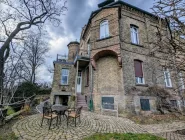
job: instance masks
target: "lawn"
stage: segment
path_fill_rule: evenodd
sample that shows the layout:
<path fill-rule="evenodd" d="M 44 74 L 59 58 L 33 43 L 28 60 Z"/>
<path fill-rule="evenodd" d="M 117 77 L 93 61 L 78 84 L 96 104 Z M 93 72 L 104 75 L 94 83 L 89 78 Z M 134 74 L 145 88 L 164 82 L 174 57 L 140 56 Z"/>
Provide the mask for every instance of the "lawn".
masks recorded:
<path fill-rule="evenodd" d="M 166 140 L 166 139 L 155 136 L 148 134 L 134 134 L 130 133 L 122 134 L 111 133 L 107 134 L 96 134 L 91 136 L 84 139 L 82 140 Z"/>

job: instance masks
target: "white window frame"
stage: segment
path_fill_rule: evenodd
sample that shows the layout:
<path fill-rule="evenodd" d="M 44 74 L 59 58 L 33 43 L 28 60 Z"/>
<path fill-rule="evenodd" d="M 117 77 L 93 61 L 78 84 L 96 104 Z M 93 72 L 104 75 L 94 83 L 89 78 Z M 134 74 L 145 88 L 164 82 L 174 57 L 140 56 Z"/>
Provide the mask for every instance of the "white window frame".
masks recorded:
<path fill-rule="evenodd" d="M 90 51 L 91 45 L 89 40 L 87 43 L 87 54 L 90 55 Z"/>
<path fill-rule="evenodd" d="M 136 84 L 145 84 L 145 82 L 144 77 L 135 77 Z"/>
<path fill-rule="evenodd" d="M 130 28 L 131 37 L 131 41 L 134 45 L 135 44 L 139 45 L 139 35 L 138 30 L 139 28 L 133 25 L 131 25 Z"/>
<path fill-rule="evenodd" d="M 66 68 L 62 68 L 61 75 L 61 85 L 68 85 L 69 75 L 69 69 Z M 65 83 L 64 84 L 62 79 L 63 77 L 67 77 L 67 82 Z M 67 73 L 63 73 L 63 70 L 67 70 Z"/>
<path fill-rule="evenodd" d="M 103 39 L 109 37 L 109 24 L 108 20 L 105 20 L 101 22 L 100 25 L 100 39 Z"/>
<path fill-rule="evenodd" d="M 172 87 L 172 83 L 170 74 L 169 69 L 164 69 L 164 73 L 165 85 L 167 87 Z M 168 84 L 169 82 L 169 86 Z M 168 80 L 170 81 L 167 81 Z"/>
<path fill-rule="evenodd" d="M 178 88 L 182 89 L 180 90 L 185 89 L 184 81 L 183 76 L 181 72 L 179 72 L 179 83 L 180 87 Z"/>

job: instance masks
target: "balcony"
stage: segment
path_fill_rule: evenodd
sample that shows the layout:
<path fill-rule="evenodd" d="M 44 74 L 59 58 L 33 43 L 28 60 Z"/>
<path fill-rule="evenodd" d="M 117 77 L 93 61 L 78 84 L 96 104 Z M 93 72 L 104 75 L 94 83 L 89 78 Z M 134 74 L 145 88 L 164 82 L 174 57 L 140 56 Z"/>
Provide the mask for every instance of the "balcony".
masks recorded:
<path fill-rule="evenodd" d="M 68 62 L 68 55 L 63 55 L 57 54 L 57 56 L 56 61 L 52 62 L 55 64 L 55 63 L 62 64 L 71 64 L 71 65 L 75 63 L 71 62 Z"/>
<path fill-rule="evenodd" d="M 67 62 L 68 58 L 68 56 L 67 55 L 63 55 L 57 54 L 57 60 L 55 61 L 66 62 Z"/>
<path fill-rule="evenodd" d="M 77 60 L 79 63 L 79 67 L 83 68 L 87 66 L 89 63 L 90 59 L 90 55 L 87 50 L 80 50 L 79 54 L 77 51 L 74 61 L 74 65 L 76 66 L 77 64 Z"/>

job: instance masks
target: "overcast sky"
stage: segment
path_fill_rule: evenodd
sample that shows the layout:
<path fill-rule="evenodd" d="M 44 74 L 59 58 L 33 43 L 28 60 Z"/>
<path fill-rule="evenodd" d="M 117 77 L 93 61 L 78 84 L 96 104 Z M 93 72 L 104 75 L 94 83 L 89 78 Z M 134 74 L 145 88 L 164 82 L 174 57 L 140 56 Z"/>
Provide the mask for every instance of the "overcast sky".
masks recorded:
<path fill-rule="evenodd" d="M 75 41 L 75 40 L 79 41 L 80 35 L 82 28 L 87 22 L 92 11 L 96 10 L 98 8 L 97 5 L 105 0 L 68 0 L 67 3 L 68 10 L 62 18 L 62 22 L 60 26 L 58 27 L 51 26 L 47 26 L 47 28 L 48 34 L 50 38 L 49 43 L 50 51 L 47 58 L 46 62 L 46 66 L 42 66 L 39 71 L 40 72 L 38 80 L 42 82 L 44 81 L 48 82 L 52 82 L 53 78 L 53 74 L 50 74 L 47 69 L 48 65 L 49 67 L 53 66 L 53 62 L 56 58 L 57 54 L 67 54 L 68 52 L 67 44 L 71 41 Z M 151 12 L 151 8 L 153 4 L 154 0 L 122 0 L 130 4 L 145 10 Z"/>

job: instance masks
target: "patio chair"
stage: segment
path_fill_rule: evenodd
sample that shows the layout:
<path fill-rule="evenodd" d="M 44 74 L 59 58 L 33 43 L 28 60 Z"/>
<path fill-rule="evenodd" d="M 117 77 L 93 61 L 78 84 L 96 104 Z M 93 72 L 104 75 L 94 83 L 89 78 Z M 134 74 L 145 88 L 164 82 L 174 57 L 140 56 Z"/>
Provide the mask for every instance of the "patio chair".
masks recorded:
<path fill-rule="evenodd" d="M 56 125 L 58 125 L 58 120 L 58 116 L 55 111 L 52 111 L 52 109 L 47 107 L 43 107 L 43 113 L 42 117 L 41 126 L 41 128 L 44 120 L 45 119 L 47 119 L 49 123 L 49 131 L 53 120 L 53 119 L 57 119 L 56 121 Z"/>
<path fill-rule="evenodd" d="M 0 109 L 0 119 L 1 125 L 4 125 L 6 116 L 7 116 L 7 109 Z"/>
<path fill-rule="evenodd" d="M 76 126 L 76 119 L 79 118 L 79 122 L 81 122 L 80 118 L 81 112 L 81 111 L 83 107 L 82 106 L 78 108 L 72 111 L 73 110 L 69 111 L 68 112 L 67 121 L 67 125 L 68 127 L 69 119 L 72 118 L 73 118 L 73 119 L 75 123 L 75 128 Z"/>

